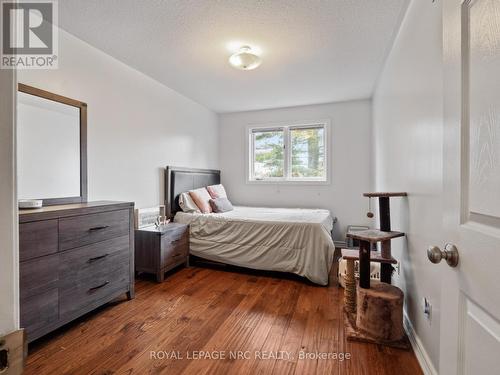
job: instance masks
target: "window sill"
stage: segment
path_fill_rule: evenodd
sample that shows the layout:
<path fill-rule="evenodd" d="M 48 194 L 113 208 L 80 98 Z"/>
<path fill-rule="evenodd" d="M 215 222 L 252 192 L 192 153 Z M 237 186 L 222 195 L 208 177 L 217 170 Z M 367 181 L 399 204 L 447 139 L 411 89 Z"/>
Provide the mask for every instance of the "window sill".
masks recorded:
<path fill-rule="evenodd" d="M 330 185 L 331 182 L 328 180 L 286 180 L 282 179 L 270 180 L 251 180 L 247 179 L 246 183 L 253 185 Z"/>

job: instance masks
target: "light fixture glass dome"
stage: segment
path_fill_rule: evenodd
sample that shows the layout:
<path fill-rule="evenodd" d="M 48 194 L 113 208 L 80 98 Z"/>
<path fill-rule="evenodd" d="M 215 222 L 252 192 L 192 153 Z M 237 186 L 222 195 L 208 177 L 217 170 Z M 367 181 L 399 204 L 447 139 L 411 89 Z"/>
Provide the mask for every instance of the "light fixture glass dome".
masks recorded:
<path fill-rule="evenodd" d="M 242 46 L 235 54 L 231 55 L 229 59 L 229 63 L 234 67 L 238 69 L 245 70 L 251 70 L 257 68 L 261 64 L 262 60 L 259 56 L 252 52 L 251 48 L 248 46 Z"/>

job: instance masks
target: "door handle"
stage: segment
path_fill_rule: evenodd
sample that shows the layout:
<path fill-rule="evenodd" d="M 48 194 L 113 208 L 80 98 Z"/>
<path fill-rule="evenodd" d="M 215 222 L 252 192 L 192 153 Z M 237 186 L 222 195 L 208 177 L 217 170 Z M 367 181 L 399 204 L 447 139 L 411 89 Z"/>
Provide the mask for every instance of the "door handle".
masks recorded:
<path fill-rule="evenodd" d="M 427 251 L 427 255 L 429 260 L 433 263 L 437 264 L 443 259 L 445 259 L 447 263 L 450 267 L 457 267 L 459 260 L 459 255 L 457 247 L 453 244 L 447 243 L 443 251 L 437 246 L 430 246 Z"/>

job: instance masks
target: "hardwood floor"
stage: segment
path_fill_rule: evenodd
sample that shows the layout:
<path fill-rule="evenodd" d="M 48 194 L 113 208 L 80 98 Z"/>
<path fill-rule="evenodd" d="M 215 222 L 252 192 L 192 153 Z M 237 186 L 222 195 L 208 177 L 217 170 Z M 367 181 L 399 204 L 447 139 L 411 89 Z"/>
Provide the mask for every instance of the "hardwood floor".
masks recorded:
<path fill-rule="evenodd" d="M 124 300 L 104 307 L 30 345 L 26 374 L 245 374 L 422 374 L 414 353 L 370 344 L 347 342 L 344 337 L 342 309 L 343 290 L 334 286 L 319 287 L 298 279 L 254 272 L 233 272 L 216 269 L 192 267 L 171 274 L 162 285 L 150 280 L 138 280 L 136 284 L 136 298 L 131 301 Z M 299 353 L 325 353 L 330 359 L 313 358 L 301 359 Z M 201 351 L 208 352 L 209 358 L 193 358 Z M 239 353 L 242 358 L 229 358 Z"/>

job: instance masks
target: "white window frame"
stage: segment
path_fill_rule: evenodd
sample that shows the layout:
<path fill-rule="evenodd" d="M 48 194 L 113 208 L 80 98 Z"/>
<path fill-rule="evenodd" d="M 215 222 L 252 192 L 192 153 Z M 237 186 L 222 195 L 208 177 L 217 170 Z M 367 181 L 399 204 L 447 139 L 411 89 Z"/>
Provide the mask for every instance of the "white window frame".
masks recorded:
<path fill-rule="evenodd" d="M 248 125 L 246 135 L 247 139 L 246 146 L 246 182 L 250 184 L 302 184 L 321 185 L 330 184 L 331 172 L 330 174 L 331 156 L 331 152 L 330 141 L 331 137 L 330 130 L 330 120 L 324 119 L 322 120 L 311 121 L 289 122 L 261 124 Z M 292 178 L 291 175 L 291 144 L 290 130 L 297 128 L 303 129 L 308 127 L 313 128 L 321 127 L 324 129 L 325 149 L 325 177 L 316 177 Z M 284 130 L 284 165 L 285 177 L 273 177 L 262 179 L 255 179 L 253 170 L 254 166 L 254 139 L 253 135 L 254 131 L 262 131 L 266 130 Z"/>

